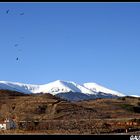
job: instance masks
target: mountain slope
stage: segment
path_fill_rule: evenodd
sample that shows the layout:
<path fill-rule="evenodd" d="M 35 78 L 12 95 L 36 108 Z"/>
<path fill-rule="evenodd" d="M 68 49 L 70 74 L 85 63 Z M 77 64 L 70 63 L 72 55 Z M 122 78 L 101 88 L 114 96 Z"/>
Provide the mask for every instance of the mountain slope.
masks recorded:
<path fill-rule="evenodd" d="M 118 96 L 125 96 L 123 94 L 118 92 L 119 91 L 114 91 L 104 87 L 98 84 L 94 83 L 86 83 L 82 84 L 85 85 L 83 86 L 89 89 L 94 92 L 101 92 L 110 94 Z"/>
<path fill-rule="evenodd" d="M 26 93 L 30 94 L 28 93 L 33 93 L 37 90 L 39 89 L 39 85 L 26 84 L 22 83 L 15 82 L 5 81 L 0 81 L 0 89 L 4 89 L 16 91 Z"/>
<path fill-rule="evenodd" d="M 56 94 L 61 93 L 72 92 L 76 92 L 88 94 L 96 94 L 96 92 L 94 92 L 85 87 L 82 86 L 74 82 L 68 81 L 57 80 L 57 81 L 52 82 L 44 85 L 40 85 L 40 86 L 39 90 L 36 90 L 35 93 L 40 92 L 47 93 L 51 93 L 55 95 Z"/>

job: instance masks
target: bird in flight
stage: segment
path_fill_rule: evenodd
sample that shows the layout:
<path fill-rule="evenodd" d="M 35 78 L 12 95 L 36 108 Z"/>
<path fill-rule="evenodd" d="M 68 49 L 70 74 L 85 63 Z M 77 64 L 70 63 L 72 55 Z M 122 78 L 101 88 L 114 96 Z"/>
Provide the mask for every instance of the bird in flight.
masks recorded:
<path fill-rule="evenodd" d="M 13 45 L 16 47 L 19 45 L 17 44 Z"/>
<path fill-rule="evenodd" d="M 17 60 L 19 60 L 18 56 L 16 59 Z"/>
<path fill-rule="evenodd" d="M 20 15 L 24 15 L 24 13 L 20 13 Z"/>
<path fill-rule="evenodd" d="M 8 14 L 9 13 L 9 9 L 5 12 Z"/>

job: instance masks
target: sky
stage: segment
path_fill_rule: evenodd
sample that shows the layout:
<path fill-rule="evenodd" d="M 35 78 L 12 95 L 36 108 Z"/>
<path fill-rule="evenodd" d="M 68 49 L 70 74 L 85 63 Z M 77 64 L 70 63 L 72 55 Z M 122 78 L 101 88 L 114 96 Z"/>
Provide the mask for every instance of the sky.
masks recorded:
<path fill-rule="evenodd" d="M 116 90 L 128 95 L 137 94 L 135 95 L 140 95 L 140 20 L 140 3 L 120 3 L 86 2 L 71 3 L 65 2 L 29 2 L 1 2 L 0 5 L 0 81 L 9 81 L 26 83 L 31 84 L 45 84 L 57 80 L 73 81 L 82 84 L 88 82 L 94 82 L 111 89 Z M 23 15 L 19 14 L 23 13 Z"/>

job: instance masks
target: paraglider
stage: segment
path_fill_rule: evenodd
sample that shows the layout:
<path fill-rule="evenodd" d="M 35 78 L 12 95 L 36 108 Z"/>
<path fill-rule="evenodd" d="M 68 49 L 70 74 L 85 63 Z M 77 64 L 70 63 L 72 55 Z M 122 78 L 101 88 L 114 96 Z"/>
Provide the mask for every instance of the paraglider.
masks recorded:
<path fill-rule="evenodd" d="M 5 12 L 8 14 L 9 13 L 9 9 Z"/>

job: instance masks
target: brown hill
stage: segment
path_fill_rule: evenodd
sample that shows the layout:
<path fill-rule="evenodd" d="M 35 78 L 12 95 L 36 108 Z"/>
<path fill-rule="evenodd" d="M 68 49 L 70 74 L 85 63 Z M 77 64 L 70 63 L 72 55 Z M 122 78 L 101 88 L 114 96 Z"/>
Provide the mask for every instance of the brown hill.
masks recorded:
<path fill-rule="evenodd" d="M 27 119 L 30 120 L 34 120 L 63 119 L 86 119 L 90 118 L 94 119 L 117 118 L 134 118 L 140 117 L 140 98 L 129 97 L 125 97 L 116 99 L 100 99 L 84 101 L 74 102 L 72 103 L 68 101 L 64 100 L 61 99 L 50 94 L 25 94 L 13 91 L 4 90 L 0 90 L 0 117 L 2 118 L 9 117 L 13 117 L 19 120 L 23 120 Z"/>
<path fill-rule="evenodd" d="M 24 124 L 25 130 L 44 130 L 51 134 L 57 133 L 74 134 L 91 134 L 115 132 L 122 131 L 123 127 L 123 133 L 126 128 L 128 121 L 133 120 L 136 122 L 140 123 L 139 119 L 140 117 L 140 98 L 129 97 L 125 97 L 116 99 L 98 99 L 85 101 L 73 102 L 66 101 L 54 96 L 50 94 L 26 94 L 5 90 L 0 90 L 0 119 L 2 120 L 7 117 L 14 118 L 20 128 L 23 129 L 23 125 L 20 121 L 27 122 L 33 122 L 28 124 Z M 140 128 L 137 127 L 138 131 Z"/>
<path fill-rule="evenodd" d="M 71 103 L 67 101 L 61 99 L 50 94 L 29 94 L 31 95 L 25 94 L 21 94 L 17 92 L 5 91 L 1 91 L 0 94 L 0 117 L 3 118 L 9 117 L 14 118 L 19 121 L 20 120 L 38 120 L 43 121 L 41 120 L 58 119 L 67 119 L 72 118 L 70 119 L 80 118 L 77 116 L 83 116 L 83 118 L 86 118 L 89 114 L 91 115 L 95 114 L 95 110 L 93 109 L 83 107 L 74 103 Z"/>
<path fill-rule="evenodd" d="M 137 117 L 136 118 L 140 117 L 140 98 L 130 97 L 121 97 L 123 98 L 111 99 L 101 99 L 91 100 L 78 102 L 75 104 L 80 105 L 87 108 L 91 108 L 97 111 L 96 113 L 97 117 L 95 118 L 99 118 L 99 116 L 103 118 L 133 118 Z"/>

